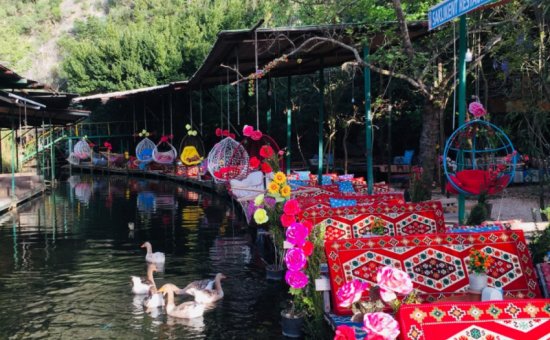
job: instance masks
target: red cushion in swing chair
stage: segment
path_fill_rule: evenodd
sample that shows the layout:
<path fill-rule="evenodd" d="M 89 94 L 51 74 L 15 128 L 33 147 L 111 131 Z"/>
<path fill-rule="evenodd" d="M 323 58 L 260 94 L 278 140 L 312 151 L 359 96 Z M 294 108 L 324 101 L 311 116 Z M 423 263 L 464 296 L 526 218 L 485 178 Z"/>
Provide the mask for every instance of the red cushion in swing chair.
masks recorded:
<path fill-rule="evenodd" d="M 499 192 L 507 186 L 510 177 L 507 175 L 503 175 L 497 178 L 491 179 L 491 174 L 488 170 L 471 169 L 467 170 L 462 170 L 453 175 L 450 176 L 450 180 L 457 186 L 467 193 L 474 195 L 478 195 L 482 193 L 495 194 Z M 447 191 L 452 194 L 457 194 L 459 193 L 453 185 L 449 181 L 446 186 Z"/>

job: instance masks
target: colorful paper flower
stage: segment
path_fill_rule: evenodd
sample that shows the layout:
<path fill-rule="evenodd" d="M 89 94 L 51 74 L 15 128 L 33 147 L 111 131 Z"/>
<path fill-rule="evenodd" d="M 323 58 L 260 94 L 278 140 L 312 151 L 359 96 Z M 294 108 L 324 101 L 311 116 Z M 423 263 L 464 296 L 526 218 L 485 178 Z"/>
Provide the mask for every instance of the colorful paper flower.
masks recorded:
<path fill-rule="evenodd" d="M 392 340 L 397 338 L 400 333 L 398 324 L 396 320 L 390 315 L 386 313 L 380 312 L 374 313 L 368 313 L 364 315 L 364 330 L 366 331 L 367 335 L 366 339 L 371 340 Z"/>
<path fill-rule="evenodd" d="M 272 172 L 272 168 L 271 167 L 268 163 L 264 162 L 263 162 L 261 166 L 261 171 L 266 174 Z"/>
<path fill-rule="evenodd" d="M 308 230 L 308 235 L 313 230 L 314 226 L 312 222 L 308 221 L 303 221 L 302 223 Z"/>
<path fill-rule="evenodd" d="M 290 243 L 297 247 L 300 247 L 304 245 L 307 237 L 309 233 L 307 228 L 302 225 L 304 224 L 296 222 L 290 225 L 286 230 L 286 240 Z"/>
<path fill-rule="evenodd" d="M 269 158 L 273 156 L 274 154 L 274 150 L 270 147 L 272 146 L 267 145 L 263 145 L 260 149 L 260 156 L 264 158 Z"/>
<path fill-rule="evenodd" d="M 288 185 L 286 185 L 282 187 L 280 191 L 281 196 L 287 198 L 285 197 L 289 197 L 291 193 L 291 187 Z"/>
<path fill-rule="evenodd" d="M 306 256 L 301 248 L 293 248 L 288 250 L 285 256 L 285 262 L 288 269 L 292 271 L 298 271 L 304 268 L 306 264 L 307 260 Z"/>
<path fill-rule="evenodd" d="M 254 200 L 254 205 L 258 207 L 259 206 L 263 203 L 264 203 L 264 196 L 265 198 L 264 194 L 259 194 L 261 195 L 256 196 Z"/>
<path fill-rule="evenodd" d="M 286 180 L 286 176 L 283 172 L 279 171 L 280 172 L 275 173 L 273 180 L 275 182 L 278 184 L 283 184 Z"/>
<path fill-rule="evenodd" d="M 380 295 L 383 301 L 388 302 L 393 300 L 397 298 L 395 293 L 404 294 L 409 294 L 413 289 L 412 281 L 406 272 L 390 266 L 386 266 L 379 269 L 376 277 L 378 286 L 380 287 Z"/>
<path fill-rule="evenodd" d="M 294 215 L 282 214 L 280 218 L 281 223 L 284 228 L 288 227 L 294 223 L 296 222 L 295 216 Z"/>
<path fill-rule="evenodd" d="M 255 132 L 254 130 L 250 136 L 251 139 L 255 141 L 259 141 L 262 137 L 263 135 L 261 131 L 257 130 Z"/>
<path fill-rule="evenodd" d="M 246 137 L 250 137 L 254 131 L 254 129 L 253 127 L 248 125 L 244 125 L 243 130 L 243 135 Z"/>
<path fill-rule="evenodd" d="M 274 194 L 278 193 L 279 189 L 279 185 L 278 184 L 274 182 L 270 182 L 268 185 L 268 191 L 270 194 Z"/>
<path fill-rule="evenodd" d="M 216 128 L 215 133 L 216 136 L 220 137 L 222 136 L 222 132 L 221 128 Z"/>
<path fill-rule="evenodd" d="M 336 297 L 337 297 L 338 305 L 342 307 L 350 307 L 354 303 L 360 300 L 363 293 L 368 287 L 368 284 L 359 280 L 354 279 L 354 280 L 347 282 L 341 287 L 338 289 Z"/>
<path fill-rule="evenodd" d="M 334 340 L 354 340 L 356 339 L 355 332 L 354 328 L 346 325 L 341 325 L 336 328 Z"/>
<path fill-rule="evenodd" d="M 287 201 L 286 201 L 283 207 L 283 210 L 285 214 L 290 215 L 295 215 L 299 214 L 301 210 L 298 201 L 295 199 L 291 199 Z"/>
<path fill-rule="evenodd" d="M 261 162 L 260 161 L 257 157 L 253 156 L 249 159 L 249 164 L 250 168 L 255 169 L 259 167 Z"/>
<path fill-rule="evenodd" d="M 486 110 L 481 103 L 477 102 L 473 102 L 469 104 L 469 108 L 468 109 L 471 114 L 476 118 L 478 118 L 486 114 L 487 112 Z"/>
<path fill-rule="evenodd" d="M 306 286 L 308 282 L 308 277 L 303 272 L 299 271 L 297 271 L 287 270 L 286 274 L 285 275 L 285 280 L 289 285 L 291 287 L 295 289 L 300 289 Z"/>
<path fill-rule="evenodd" d="M 310 241 L 306 240 L 304 244 L 301 248 L 306 256 L 311 256 L 313 252 L 314 248 L 314 244 Z"/>
<path fill-rule="evenodd" d="M 266 209 L 260 208 L 255 211 L 253 216 L 256 223 L 258 224 L 262 224 L 266 223 L 269 219 L 267 215 Z"/>

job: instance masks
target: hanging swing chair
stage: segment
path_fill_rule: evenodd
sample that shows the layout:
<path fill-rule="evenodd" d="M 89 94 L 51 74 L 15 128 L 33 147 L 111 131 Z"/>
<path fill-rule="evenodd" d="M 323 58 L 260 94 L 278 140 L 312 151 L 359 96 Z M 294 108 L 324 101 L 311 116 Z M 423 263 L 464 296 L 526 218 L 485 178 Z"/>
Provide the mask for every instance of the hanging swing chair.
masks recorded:
<path fill-rule="evenodd" d="M 149 134 L 147 131 L 143 130 L 139 135 L 141 137 L 145 137 L 136 145 L 136 158 L 139 162 L 143 164 L 147 164 L 153 161 L 153 151 L 156 147 L 155 143 L 148 138 Z"/>
<path fill-rule="evenodd" d="M 93 166 L 99 166 L 103 167 L 107 166 L 108 162 L 107 157 L 102 154 L 103 153 L 92 151 L 92 155 L 91 157 Z"/>
<path fill-rule="evenodd" d="M 247 152 L 241 144 L 230 137 L 226 137 L 216 144 L 209 153 L 207 158 L 208 170 L 216 182 L 227 182 L 232 179 L 241 179 L 245 177 L 248 171 L 249 157 Z"/>
<path fill-rule="evenodd" d="M 90 158 L 92 153 L 92 150 L 85 138 L 83 138 L 77 142 L 74 147 L 73 152 L 74 156 L 75 156 L 81 160 L 84 160 Z"/>
<path fill-rule="evenodd" d="M 198 165 L 203 161 L 205 153 L 204 143 L 196 130 L 192 130 L 190 125 L 186 125 L 187 133 L 183 138 L 180 143 L 180 151 L 181 149 L 180 160 L 184 166 L 194 166 Z"/>
<path fill-rule="evenodd" d="M 173 164 L 177 157 L 177 151 L 173 145 L 169 141 L 173 136 L 162 136 L 158 144 L 153 148 L 152 155 L 153 160 L 157 163 L 166 165 L 169 164 Z"/>
<path fill-rule="evenodd" d="M 70 153 L 66 160 L 67 160 L 68 163 L 72 165 L 79 165 L 80 163 L 80 158 L 75 155 L 74 152 L 70 152 Z"/>
<path fill-rule="evenodd" d="M 501 129 L 485 120 L 475 119 L 464 124 L 454 132 L 447 141 L 443 156 L 443 168 L 448 181 L 447 186 L 447 191 L 454 194 L 475 195 L 485 194 L 492 195 L 501 192 L 513 180 L 516 166 L 516 152 L 511 141 Z"/>

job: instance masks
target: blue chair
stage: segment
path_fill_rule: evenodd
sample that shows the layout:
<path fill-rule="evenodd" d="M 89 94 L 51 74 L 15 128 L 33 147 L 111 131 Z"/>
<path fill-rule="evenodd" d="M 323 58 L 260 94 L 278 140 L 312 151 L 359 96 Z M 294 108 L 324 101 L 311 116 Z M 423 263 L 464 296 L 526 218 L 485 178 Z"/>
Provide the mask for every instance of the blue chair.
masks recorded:
<path fill-rule="evenodd" d="M 394 157 L 393 164 L 396 165 L 411 165 L 414 154 L 414 150 L 405 150 L 405 152 L 403 156 L 400 156 Z"/>

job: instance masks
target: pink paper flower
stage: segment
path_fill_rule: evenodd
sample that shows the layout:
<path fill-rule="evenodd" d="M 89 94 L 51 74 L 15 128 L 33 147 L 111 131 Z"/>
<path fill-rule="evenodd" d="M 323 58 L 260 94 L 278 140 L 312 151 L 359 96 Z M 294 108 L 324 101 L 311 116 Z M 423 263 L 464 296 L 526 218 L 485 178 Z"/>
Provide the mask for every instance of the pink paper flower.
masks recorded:
<path fill-rule="evenodd" d="M 308 277 L 303 272 L 299 271 L 297 271 L 287 270 L 286 274 L 285 275 L 285 280 L 289 285 L 291 287 L 295 289 L 300 289 L 306 286 L 308 282 Z"/>
<path fill-rule="evenodd" d="M 281 215 L 280 220 L 283 227 L 288 227 L 294 223 L 296 222 L 295 216 L 291 215 L 289 215 L 285 213 Z"/>
<path fill-rule="evenodd" d="M 263 135 L 261 131 L 257 130 L 255 132 L 254 130 L 250 136 L 251 139 L 255 141 L 259 141 L 262 137 Z"/>
<path fill-rule="evenodd" d="M 368 313 L 364 315 L 364 329 L 367 333 L 366 340 L 392 340 L 397 338 L 400 333 L 398 323 L 393 317 L 386 313 L 380 312 L 374 313 Z"/>
<path fill-rule="evenodd" d="M 287 266 L 288 269 L 292 271 L 298 271 L 304 268 L 306 264 L 307 260 L 307 259 L 302 249 L 298 248 L 293 248 L 288 250 L 285 256 L 285 262 Z"/>
<path fill-rule="evenodd" d="M 341 325 L 336 328 L 334 340 L 354 340 L 356 339 L 355 332 L 354 328 L 345 325 Z"/>
<path fill-rule="evenodd" d="M 219 137 L 222 136 L 222 132 L 221 128 L 216 128 L 215 133 L 215 135 Z"/>
<path fill-rule="evenodd" d="M 250 137 L 254 131 L 254 128 L 252 126 L 246 125 L 243 128 L 243 135 L 246 137 Z"/>
<path fill-rule="evenodd" d="M 292 223 L 291 226 L 286 229 L 286 240 L 290 243 L 297 247 L 300 247 L 304 245 L 307 237 L 309 233 L 308 234 L 308 229 L 300 223 Z"/>
<path fill-rule="evenodd" d="M 413 289 L 412 282 L 408 274 L 401 270 L 394 268 L 390 266 L 386 266 L 379 269 L 376 277 L 378 285 L 380 288 L 380 295 L 383 301 L 388 302 L 393 300 L 397 298 L 395 293 L 404 294 L 409 294 Z"/>
<path fill-rule="evenodd" d="M 476 118 L 478 118 L 486 114 L 487 112 L 486 110 L 481 103 L 477 102 L 473 102 L 469 104 L 469 108 L 468 109 L 471 114 Z"/>
<path fill-rule="evenodd" d="M 368 284 L 359 280 L 355 279 L 346 283 L 337 291 L 337 298 L 339 306 L 344 307 L 350 307 L 354 303 L 360 300 L 363 292 L 368 288 Z"/>
<path fill-rule="evenodd" d="M 299 214 L 301 210 L 299 205 L 298 200 L 294 199 L 289 199 L 291 200 L 286 201 L 283 208 L 284 213 L 288 215 L 295 215 Z"/>

